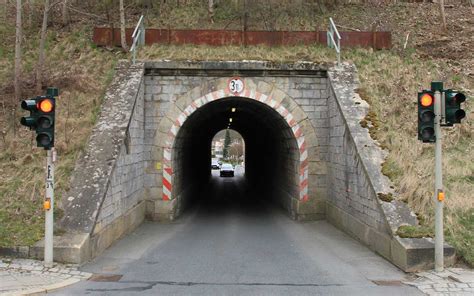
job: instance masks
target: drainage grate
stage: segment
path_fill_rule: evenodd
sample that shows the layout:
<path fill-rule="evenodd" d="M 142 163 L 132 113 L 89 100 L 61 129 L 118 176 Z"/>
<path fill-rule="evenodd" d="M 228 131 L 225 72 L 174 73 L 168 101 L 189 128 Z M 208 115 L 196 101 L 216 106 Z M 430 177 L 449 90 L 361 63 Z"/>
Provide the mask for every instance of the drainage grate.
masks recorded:
<path fill-rule="evenodd" d="M 87 280 L 97 282 L 116 282 L 120 280 L 121 279 L 123 275 L 105 274 L 94 274 Z"/>
<path fill-rule="evenodd" d="M 401 281 L 397 280 L 372 280 L 372 282 L 379 286 L 401 286 L 404 284 Z"/>

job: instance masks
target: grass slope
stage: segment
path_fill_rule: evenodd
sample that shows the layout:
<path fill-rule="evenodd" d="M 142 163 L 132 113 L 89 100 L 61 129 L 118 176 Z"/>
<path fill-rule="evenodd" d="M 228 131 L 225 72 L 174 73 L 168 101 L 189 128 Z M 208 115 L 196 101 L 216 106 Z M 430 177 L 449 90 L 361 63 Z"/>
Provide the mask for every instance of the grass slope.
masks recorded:
<path fill-rule="evenodd" d="M 91 28 L 84 28 L 62 35 L 55 31 L 50 31 L 48 36 L 46 69 L 47 85 L 60 87 L 60 96 L 57 101 L 55 146 L 58 154 L 55 176 L 56 200 L 60 200 L 61 194 L 67 187 L 76 159 L 84 146 L 97 116 L 105 88 L 113 75 L 113 65 L 122 54 L 116 55 L 94 47 L 88 37 Z M 30 245 L 42 238 L 43 234 L 44 214 L 42 207 L 42 201 L 45 193 L 44 180 L 45 151 L 36 147 L 35 133 L 19 125 L 19 117 L 29 113 L 18 109 L 11 118 L 11 106 L 5 105 L 0 112 L 0 120 L 3 136 L 0 140 L 0 200 L 4 206 L 0 208 L 0 246 Z M 36 63 L 37 56 L 33 49 L 38 40 L 31 38 L 29 46 L 24 51 L 23 62 L 24 82 L 27 86 L 31 79 L 30 66 Z M 4 52 L 6 57 L 0 61 L 3 66 L 0 77 L 9 77 L 13 67 L 12 51 L 8 52 L 8 47 Z M 26 97 L 36 95 L 26 87 L 23 91 Z M 62 216 L 58 209 L 56 217 Z"/>

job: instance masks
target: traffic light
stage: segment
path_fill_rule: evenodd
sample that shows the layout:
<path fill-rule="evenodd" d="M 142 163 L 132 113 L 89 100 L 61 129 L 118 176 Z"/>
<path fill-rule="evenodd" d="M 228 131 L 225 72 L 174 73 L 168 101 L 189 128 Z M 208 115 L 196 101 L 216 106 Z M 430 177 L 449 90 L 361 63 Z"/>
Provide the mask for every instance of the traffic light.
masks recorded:
<path fill-rule="evenodd" d="M 30 128 L 30 130 L 36 130 L 38 111 L 37 106 L 36 99 L 29 99 L 27 100 L 23 100 L 21 103 L 21 108 L 30 112 L 30 116 L 22 117 L 20 121 L 21 124 Z"/>
<path fill-rule="evenodd" d="M 36 131 L 37 135 L 36 139 L 38 147 L 43 147 L 47 150 L 54 147 L 55 107 L 55 99 L 51 96 L 46 96 L 44 97 L 37 97 L 38 114 Z"/>
<path fill-rule="evenodd" d="M 54 138 L 55 116 L 55 101 L 54 96 L 39 96 L 35 98 L 22 101 L 21 106 L 24 109 L 30 111 L 30 116 L 22 117 L 20 121 L 22 125 L 28 126 L 31 130 L 35 130 L 37 135 L 36 137 L 37 147 L 42 147 L 48 150 L 54 147 Z"/>
<path fill-rule="evenodd" d="M 466 115 L 465 111 L 461 108 L 461 104 L 466 100 L 466 96 L 463 93 L 449 89 L 445 91 L 445 119 L 446 125 L 451 126 L 456 123 L 460 123 L 461 121 Z"/>
<path fill-rule="evenodd" d="M 432 91 L 425 90 L 418 93 L 418 139 L 425 143 L 431 143 L 436 142 L 436 139 L 434 125 L 435 120 L 434 105 L 434 92 Z"/>

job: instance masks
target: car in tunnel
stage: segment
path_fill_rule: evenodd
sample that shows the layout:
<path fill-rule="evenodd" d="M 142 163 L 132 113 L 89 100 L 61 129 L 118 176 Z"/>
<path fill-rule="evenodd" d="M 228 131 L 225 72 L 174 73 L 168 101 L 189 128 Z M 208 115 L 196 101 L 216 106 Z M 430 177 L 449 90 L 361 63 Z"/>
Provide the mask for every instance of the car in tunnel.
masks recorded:
<path fill-rule="evenodd" d="M 220 169 L 220 165 L 218 161 L 216 160 L 212 160 L 211 167 L 212 170 L 216 170 Z"/>
<path fill-rule="evenodd" d="M 234 177 L 234 166 L 233 168 L 232 164 L 225 163 L 221 165 L 220 172 L 220 177 L 226 177 L 226 176 L 230 177 Z"/>

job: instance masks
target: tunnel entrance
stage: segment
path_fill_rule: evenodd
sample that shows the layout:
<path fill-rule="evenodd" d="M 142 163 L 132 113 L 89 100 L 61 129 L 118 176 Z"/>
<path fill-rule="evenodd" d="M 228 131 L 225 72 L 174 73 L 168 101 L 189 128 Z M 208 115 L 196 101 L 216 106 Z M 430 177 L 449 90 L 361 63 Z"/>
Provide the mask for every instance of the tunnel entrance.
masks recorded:
<path fill-rule="evenodd" d="M 207 69 L 200 71 L 193 70 L 189 72 L 162 70 L 145 75 L 145 101 L 150 100 L 144 117 L 155 130 L 147 130 L 147 134 L 153 137 L 145 140 L 150 146 L 150 161 L 146 163 L 147 210 L 152 220 L 175 220 L 192 194 L 209 181 L 210 174 L 212 136 L 219 131 L 228 127 L 240 132 L 246 143 L 245 168 L 245 179 L 250 188 L 257 188 L 286 209 L 292 218 L 304 221 L 324 218 L 327 189 L 327 169 L 325 161 L 328 155 L 327 146 L 327 82 L 320 72 L 309 70 L 297 70 L 298 75 L 289 76 L 288 72 L 272 72 L 273 77 L 267 72 L 242 70 L 232 71 L 233 77 L 228 70 L 214 72 Z M 229 127 L 230 115 L 233 121 Z M 231 115 L 234 108 L 236 115 Z"/>
<path fill-rule="evenodd" d="M 208 183 L 211 176 L 209 166 L 212 161 L 210 151 L 213 137 L 219 131 L 230 127 L 241 134 L 246 144 L 245 164 L 246 170 L 245 177 L 246 185 L 250 188 L 258 189 L 261 196 L 270 197 L 276 201 L 289 196 L 299 198 L 299 189 L 300 153 L 297 141 L 291 128 L 283 117 L 275 110 L 261 102 L 243 97 L 227 97 L 209 102 L 191 114 L 179 129 L 172 147 L 171 165 L 173 169 L 173 185 L 171 193 L 178 201 L 180 208 L 188 204 L 192 199 L 201 196 L 196 193 L 201 191 Z M 224 162 L 230 162 L 229 154 L 225 156 Z"/>

